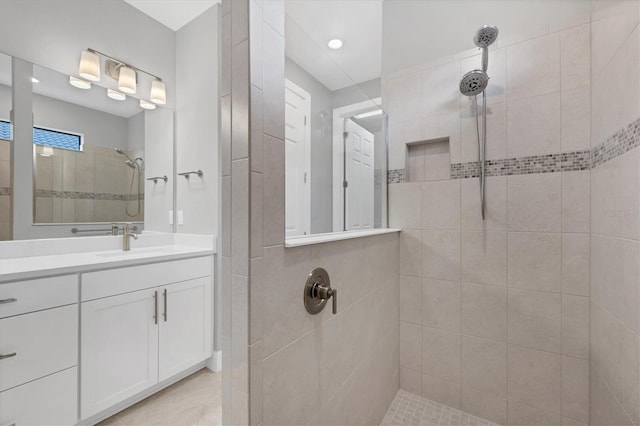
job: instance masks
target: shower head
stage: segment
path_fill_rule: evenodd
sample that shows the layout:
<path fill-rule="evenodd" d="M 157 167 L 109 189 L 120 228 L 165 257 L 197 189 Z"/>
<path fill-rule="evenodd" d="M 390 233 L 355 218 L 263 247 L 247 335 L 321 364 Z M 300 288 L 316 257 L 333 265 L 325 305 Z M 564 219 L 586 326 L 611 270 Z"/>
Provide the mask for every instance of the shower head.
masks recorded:
<path fill-rule="evenodd" d="M 472 70 L 464 75 L 461 80 L 459 85 L 460 91 L 463 95 L 468 96 L 474 96 L 478 94 L 483 92 L 486 88 L 488 84 L 489 78 L 486 72 L 481 70 Z"/>
<path fill-rule="evenodd" d="M 485 25 L 479 29 L 474 36 L 474 42 L 478 47 L 482 48 L 486 48 L 495 42 L 498 36 L 498 28 L 494 26 L 490 25 Z"/>
<path fill-rule="evenodd" d="M 118 148 L 115 148 L 115 151 L 119 154 L 125 156 L 128 161 L 129 162 L 134 163 L 134 159 L 133 161 L 125 152 Z"/>
<path fill-rule="evenodd" d="M 130 160 L 126 160 L 125 163 L 128 166 L 133 169 L 136 169 L 137 165 L 136 163 Z"/>

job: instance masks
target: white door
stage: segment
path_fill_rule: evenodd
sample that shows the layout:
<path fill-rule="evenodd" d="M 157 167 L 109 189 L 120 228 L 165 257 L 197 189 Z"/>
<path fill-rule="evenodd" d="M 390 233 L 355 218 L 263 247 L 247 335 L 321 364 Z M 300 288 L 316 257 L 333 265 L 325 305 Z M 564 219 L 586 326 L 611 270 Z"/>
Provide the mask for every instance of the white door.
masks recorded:
<path fill-rule="evenodd" d="M 158 383 L 158 326 L 156 321 L 158 289 L 148 289 L 82 303 L 81 312 L 81 418 L 87 418 L 128 398 Z"/>
<path fill-rule="evenodd" d="M 346 216 L 347 230 L 369 229 L 373 228 L 374 212 L 374 135 L 350 119 L 345 119 L 345 125 L 346 138 L 345 145 L 346 167 L 345 173 L 346 179 Z"/>
<path fill-rule="evenodd" d="M 310 94 L 286 79 L 285 90 L 285 221 L 286 237 L 305 235 L 310 233 L 310 125 L 309 121 L 311 101 Z"/>
<path fill-rule="evenodd" d="M 169 285 L 161 288 L 159 297 L 160 305 L 159 368 L 159 381 L 162 381 L 210 357 L 212 353 L 212 277 L 206 277 Z"/>

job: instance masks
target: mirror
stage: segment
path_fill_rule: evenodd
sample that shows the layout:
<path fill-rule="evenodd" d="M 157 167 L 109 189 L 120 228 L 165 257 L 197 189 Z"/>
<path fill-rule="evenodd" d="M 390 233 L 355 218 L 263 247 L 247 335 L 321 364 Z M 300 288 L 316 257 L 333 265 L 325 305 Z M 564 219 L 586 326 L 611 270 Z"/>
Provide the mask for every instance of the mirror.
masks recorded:
<path fill-rule="evenodd" d="M 145 140 L 144 129 L 145 111 L 140 108 L 137 99 L 129 97 L 123 100 L 115 100 L 106 96 L 104 88 L 94 85 L 89 89 L 85 90 L 70 86 L 68 76 L 34 64 L 33 106 L 34 142 L 34 223 L 142 222 L 144 218 L 144 150 Z"/>
<path fill-rule="evenodd" d="M 361 230 L 386 227 L 387 165 L 387 117 L 381 106 L 381 45 L 382 3 L 374 1 L 357 2 L 341 1 L 304 1 L 285 1 L 286 21 L 285 103 L 286 179 L 286 238 L 294 238 L 312 234 Z M 377 37 L 365 40 L 350 23 L 364 19 Z"/>
<path fill-rule="evenodd" d="M 12 80 L 11 57 L 7 55 L 0 53 L 0 241 L 11 240 L 12 231 L 11 214 L 11 140 L 11 133 L 9 128 L 1 123 L 9 122 L 12 99 Z"/>

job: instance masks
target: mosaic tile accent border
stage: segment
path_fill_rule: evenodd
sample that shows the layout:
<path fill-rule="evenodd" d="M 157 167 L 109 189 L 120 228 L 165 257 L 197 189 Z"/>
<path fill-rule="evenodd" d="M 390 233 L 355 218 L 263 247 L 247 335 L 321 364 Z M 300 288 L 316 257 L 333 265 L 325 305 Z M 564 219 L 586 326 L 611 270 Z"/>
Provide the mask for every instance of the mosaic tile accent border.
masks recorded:
<path fill-rule="evenodd" d="M 591 154 L 591 167 L 594 168 L 610 160 L 622 155 L 631 150 L 640 146 L 640 118 L 629 124 L 626 128 L 619 130 L 609 137 L 603 142 L 592 149 Z"/>
<path fill-rule="evenodd" d="M 498 426 L 497 424 L 442 404 L 411 393 L 403 390 L 399 390 L 381 423 L 382 426 L 483 426 Z"/>
<path fill-rule="evenodd" d="M 387 175 L 387 183 L 404 183 L 406 180 L 406 174 L 405 169 L 391 169 L 393 170 L 388 170 Z"/>
<path fill-rule="evenodd" d="M 131 195 L 127 194 L 97 193 L 89 192 L 67 191 L 40 190 L 36 190 L 36 197 L 45 198 L 77 199 L 101 200 L 118 201 L 134 201 L 139 199 L 144 200 L 144 194 L 135 194 Z"/>
<path fill-rule="evenodd" d="M 619 130 L 602 142 L 590 150 L 585 150 L 562 153 L 494 160 L 487 160 L 486 165 L 486 176 L 501 176 L 546 173 L 587 170 L 597 167 L 613 159 L 618 157 L 635 148 L 640 147 L 640 117 L 624 128 Z M 478 178 L 478 162 L 468 162 L 451 164 L 451 179 Z M 405 169 L 389 170 L 388 183 L 401 183 L 406 181 L 406 174 Z"/>
<path fill-rule="evenodd" d="M 589 170 L 591 165 L 590 150 L 583 150 L 573 152 L 535 156 L 494 160 L 486 160 L 486 176 L 499 176 L 547 173 L 571 171 Z M 457 163 L 451 164 L 451 179 L 471 178 L 478 177 L 478 162 L 470 162 L 466 163 Z"/>

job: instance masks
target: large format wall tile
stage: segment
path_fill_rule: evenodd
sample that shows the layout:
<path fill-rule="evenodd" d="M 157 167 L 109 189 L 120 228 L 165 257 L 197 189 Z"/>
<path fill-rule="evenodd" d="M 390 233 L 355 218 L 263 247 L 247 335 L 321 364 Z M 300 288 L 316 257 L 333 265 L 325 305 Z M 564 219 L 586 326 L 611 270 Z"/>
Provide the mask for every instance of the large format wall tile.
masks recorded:
<path fill-rule="evenodd" d="M 461 239 L 461 248 L 462 280 L 471 283 L 489 284 L 505 286 L 507 281 L 507 233 L 498 231 L 488 231 L 486 232 L 463 232 Z"/>
<path fill-rule="evenodd" d="M 562 348 L 562 333 L 561 320 L 562 306 L 561 295 L 543 292 L 534 292 L 509 289 L 508 296 L 508 315 L 509 319 L 508 332 L 508 339 L 509 343 L 556 353 L 560 353 Z"/>
<path fill-rule="evenodd" d="M 520 99 L 509 103 L 507 117 L 507 132 L 508 136 L 507 149 L 508 157 L 519 157 L 559 152 L 561 148 L 561 99 L 559 91 L 539 96 Z M 542 127 L 539 123 L 546 123 Z"/>
<path fill-rule="evenodd" d="M 474 336 L 487 338 L 500 341 L 506 341 L 507 337 L 507 289 L 493 286 L 477 285 L 465 284 L 462 284 L 461 299 L 461 329 L 462 333 Z"/>
<path fill-rule="evenodd" d="M 559 91 L 561 82 L 560 69 L 560 37 L 558 33 L 538 38 L 511 46 L 507 48 L 508 99 L 512 100 L 541 95 Z"/>
<path fill-rule="evenodd" d="M 555 414 L 561 414 L 561 372 L 562 356 L 548 352 L 525 348 L 509 344 L 508 353 L 508 397 L 511 407 L 511 401 L 517 402 Z"/>
<path fill-rule="evenodd" d="M 557 292 L 561 292 L 561 257 L 562 239 L 561 234 L 521 232 L 510 232 L 508 236 L 508 286 L 525 289 Z"/>

